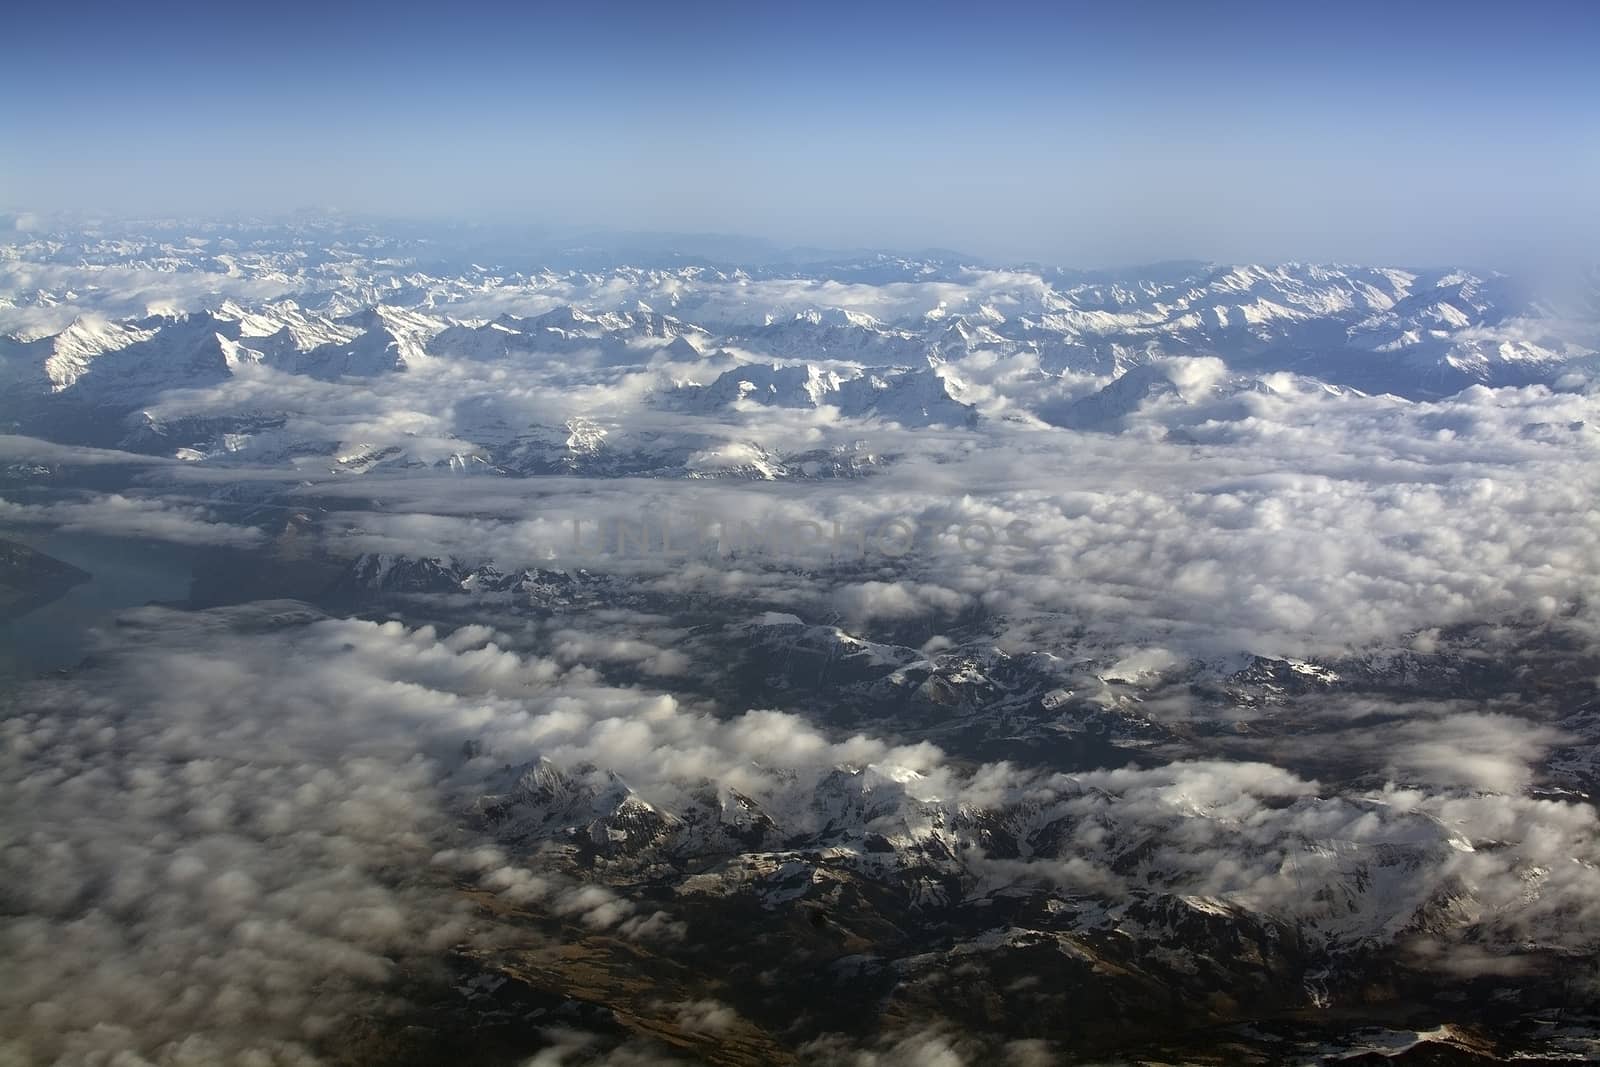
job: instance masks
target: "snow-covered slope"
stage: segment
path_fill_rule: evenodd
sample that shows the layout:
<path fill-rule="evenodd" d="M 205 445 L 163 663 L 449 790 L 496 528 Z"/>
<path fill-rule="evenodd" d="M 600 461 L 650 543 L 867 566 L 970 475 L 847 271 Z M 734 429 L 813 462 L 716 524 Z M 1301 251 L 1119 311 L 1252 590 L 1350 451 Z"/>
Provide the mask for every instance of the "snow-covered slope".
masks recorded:
<path fill-rule="evenodd" d="M 678 409 L 700 414 L 714 413 L 740 404 L 807 410 L 828 405 L 847 417 L 875 416 L 906 427 L 939 425 L 971 426 L 976 418 L 975 409 L 952 396 L 953 380 L 930 369 L 870 368 L 863 371 L 826 369 L 812 364 L 782 366 L 750 364 L 727 371 L 705 387 L 690 386 L 679 389 L 673 399 Z"/>
<path fill-rule="evenodd" d="M 109 428 L 131 415 L 144 446 L 215 463 L 238 457 L 244 432 L 260 455 L 325 456 L 341 470 L 377 470 L 459 456 L 493 456 L 489 466 L 526 473 L 691 470 L 779 477 L 802 452 L 826 456 L 854 446 L 848 425 L 969 427 L 980 417 L 1032 417 L 1059 428 L 1107 431 L 1249 416 L 1259 396 L 1288 400 L 1364 394 L 1436 401 L 1473 385 L 1581 388 L 1600 377 L 1600 326 L 1585 300 L 1531 299 L 1511 278 L 1483 271 L 1342 265 L 1173 263 L 1113 272 L 976 268 L 949 261 L 883 256 L 798 269 L 663 265 L 521 270 L 429 257 L 423 270 L 390 238 L 369 234 L 345 242 L 338 257 L 308 257 L 297 233 L 253 232 L 247 249 L 215 235 L 188 243 L 128 231 L 113 240 L 66 233 L 14 245 L 17 262 L 40 262 L 59 283 L 1 294 L 11 336 L 0 341 L 3 415 L 31 432 L 114 443 L 128 435 Z M 173 300 L 111 285 L 117 270 L 163 270 L 195 281 Z M 796 420 L 761 418 L 761 410 L 818 411 L 838 422 L 827 441 L 788 439 Z M 661 413 L 707 414 L 740 424 L 738 435 L 696 439 L 683 423 L 663 431 Z M 323 416 L 286 420 L 310 393 L 292 379 L 310 378 L 350 392 L 321 393 Z M 579 450 L 565 447 L 573 419 L 602 427 L 602 435 Z M 260 434 L 264 420 L 278 420 L 281 438 Z"/>

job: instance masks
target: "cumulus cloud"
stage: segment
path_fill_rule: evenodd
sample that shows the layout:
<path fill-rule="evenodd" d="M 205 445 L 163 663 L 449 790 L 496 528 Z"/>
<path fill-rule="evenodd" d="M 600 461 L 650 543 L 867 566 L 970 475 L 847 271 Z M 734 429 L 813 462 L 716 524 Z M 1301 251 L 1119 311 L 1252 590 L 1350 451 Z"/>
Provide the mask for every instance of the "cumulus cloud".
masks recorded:
<path fill-rule="evenodd" d="M 1472 931 L 1476 948 L 1532 941 L 1574 951 L 1590 945 L 1600 893 L 1600 830 L 1588 806 L 1485 790 L 1520 788 L 1527 776 L 1516 768 L 1556 737 L 1539 731 L 1518 742 L 1512 722 L 1464 715 L 1396 750 L 1393 763 L 1442 784 L 1341 794 L 1273 764 L 1215 760 L 1065 775 L 995 763 L 958 767 L 934 746 L 865 736 L 833 737 L 793 713 L 753 709 L 729 717 L 660 691 L 614 686 L 577 660 L 507 647 L 510 636 L 480 624 L 451 631 L 322 616 L 290 603 L 194 613 L 142 608 L 107 637 L 93 668 L 23 689 L 1 725 L 0 796 L 29 819 L 10 827 L 1 851 L 8 905 L 0 929 L 13 979 L 0 996 L 0 1020 L 23 1061 L 126 1050 L 170 1064 L 202 1047 L 223 1058 L 253 1050 L 271 1062 L 308 1062 L 344 1012 L 364 1010 L 408 956 L 443 953 L 467 935 L 471 916 L 454 883 L 591 930 L 666 943 L 686 933 L 669 908 L 462 833 L 464 807 L 503 766 L 543 757 L 562 767 L 594 766 L 621 776 L 642 799 L 671 812 L 712 782 L 752 798 L 789 833 L 822 833 L 832 817 L 819 801 L 842 768 L 869 775 L 875 813 L 865 826 L 911 842 L 954 832 L 968 843 L 942 849 L 983 892 L 1023 883 L 1115 898 L 1153 891 L 1250 910 L 1342 944 L 1393 938 L 1410 929 Z M 702 1032 L 734 1021 L 717 1005 L 686 1005 L 680 1014 Z M 1452 738 L 1467 758 L 1441 775 L 1442 747 Z M 922 1043 L 916 1055 L 959 1055 L 954 1046 Z M 543 646 L 557 653 L 573 636 L 556 628 Z M 1446 951 L 1439 966 L 1466 965 Z M 999 831 L 1021 844 L 1001 849 Z"/>
<path fill-rule="evenodd" d="M 846 617 L 860 621 L 879 619 L 903 619 L 927 616 L 942 617 L 958 612 L 967 600 L 961 594 L 943 587 L 926 583 L 870 582 L 841 584 L 834 593 L 834 602 Z"/>
<path fill-rule="evenodd" d="M 1052 826 L 1071 843 L 1054 861 L 986 858 L 977 866 L 1003 882 L 1019 877 L 1119 899 L 1134 890 L 1152 889 L 1223 902 L 1287 922 L 1305 935 L 1346 946 L 1385 941 L 1410 931 L 1438 935 L 1441 966 L 1458 937 L 1507 950 L 1524 940 L 1585 952 L 1595 911 L 1597 823 L 1586 806 L 1494 793 L 1471 794 L 1389 788 L 1365 795 L 1329 795 L 1317 784 L 1270 765 L 1198 761 L 1050 779 L 1024 778 L 1022 788 L 1002 777 L 1001 795 L 1012 796 L 1031 827 Z M 972 787 L 991 804 L 997 799 L 994 768 L 975 775 Z"/>
<path fill-rule="evenodd" d="M 468 935 L 470 912 L 450 888 L 453 878 L 472 876 L 493 891 L 591 927 L 645 936 L 671 935 L 669 923 L 597 886 L 573 885 L 550 873 L 538 877 L 495 851 L 459 853 L 438 847 L 454 835 L 450 804 L 441 791 L 441 765 L 503 705 L 561 674 L 554 664 L 501 651 L 476 632 L 450 641 L 395 626 L 331 623 L 288 603 L 196 615 L 153 609 L 131 613 L 98 668 L 18 692 L 1 724 L 0 795 L 28 819 L 8 825 L 0 855 L 7 907 L 0 931 L 10 977 L 0 1001 L 9 1053 L 24 1062 L 76 1061 L 135 1052 L 157 1063 L 189 1062 L 202 1049 L 217 1062 L 309 1063 L 350 1012 L 380 1006 L 386 985 L 406 959 L 437 957 Z M 298 659 L 305 671 L 282 671 Z"/>
<path fill-rule="evenodd" d="M 124 466 L 157 467 L 175 462 L 169 459 L 119 450 L 60 444 L 37 438 L 10 434 L 0 434 L 0 462 L 13 463 L 56 464 L 71 466 Z"/>
<path fill-rule="evenodd" d="M 1463 787 L 1501 793 L 1518 793 L 1530 783 L 1536 763 L 1564 736 L 1558 730 L 1505 714 L 1470 712 L 1409 721 L 1399 733 L 1390 755 L 1390 767 L 1395 773 L 1415 777 L 1434 785 Z"/>
<path fill-rule="evenodd" d="M 606 686 L 589 667 L 504 649 L 492 628 L 474 625 L 448 633 L 387 623 L 326 619 L 289 602 L 193 613 L 151 608 L 132 612 L 105 639 L 95 666 L 67 679 L 34 683 L 17 694 L 6 720 L 0 795 L 29 819 L 9 827 L 3 851 L 8 917 L 0 926 L 13 980 L 0 1000 L 5 1031 L 22 1061 L 133 1051 L 155 1062 L 181 1062 L 198 1047 L 223 1060 L 257 1054 L 265 1062 L 309 1062 L 344 1014 L 373 1004 L 406 958 L 441 954 L 467 935 L 470 913 L 450 887 L 461 880 L 518 907 L 535 908 L 588 929 L 659 941 L 684 936 L 674 917 L 600 884 L 584 884 L 490 844 L 457 844 L 463 807 L 502 764 L 543 756 L 574 767 L 592 763 L 624 775 L 650 800 L 671 805 L 708 778 L 795 805 L 795 826 L 820 825 L 804 806 L 807 785 L 836 765 L 888 764 L 934 771 L 938 750 L 862 737 L 832 740 L 795 715 L 759 710 L 726 721 L 665 694 Z M 572 633 L 555 632 L 551 648 L 571 654 Z M 702 1009 L 704 1027 L 726 1018 Z"/>
<path fill-rule="evenodd" d="M 0 523 L 50 526 L 69 533 L 86 533 L 164 541 L 177 544 L 246 547 L 259 544 L 266 539 L 260 530 L 218 521 L 208 509 L 171 500 L 104 494 L 80 499 L 37 504 L 20 503 L 0 498 Z"/>
<path fill-rule="evenodd" d="M 874 551 L 877 573 L 828 566 L 830 555 L 786 545 L 741 555 L 741 569 L 787 568 L 791 599 L 821 598 L 852 618 L 890 620 L 975 607 L 1004 620 L 1001 643 L 1049 642 L 1052 634 L 1089 632 L 1204 654 L 1238 649 L 1310 655 L 1424 628 L 1530 610 L 1555 615 L 1596 602 L 1597 535 L 1590 519 L 1600 455 L 1600 396 L 1539 387 L 1484 389 L 1423 401 L 1361 394 L 1282 371 L 1244 378 L 1214 355 L 1132 346 L 1114 363 L 1170 385 L 1131 411 L 1125 436 L 1056 429 L 1035 417 L 1049 405 L 1081 397 L 1107 379 L 1049 371 L 1039 342 L 999 336 L 954 349 L 944 358 L 988 416 L 982 434 L 912 431 L 804 410 L 726 410 L 692 418 L 653 402 L 686 378 L 708 379 L 730 358 L 657 359 L 648 345 L 625 367 L 574 349 L 497 361 L 439 353 L 400 373 L 355 382 L 322 381 L 246 364 L 218 385 L 168 391 L 149 411 L 156 421 L 269 412 L 282 422 L 238 431 L 205 462 L 187 470 L 161 469 L 154 484 L 182 486 L 301 478 L 298 500 L 350 502 L 352 476 L 365 471 L 356 499 L 384 502 L 385 513 L 336 506 L 327 530 L 330 550 L 457 556 L 517 565 L 558 560 L 659 576 L 680 586 L 698 573 L 722 585 L 729 576 L 679 568 L 678 561 L 575 557 L 570 522 L 618 523 L 665 515 L 821 531 L 826 548 L 842 528 L 847 548 L 897 522 L 917 525 L 910 551 Z M 395 276 L 394 284 L 439 326 L 574 304 L 601 311 L 646 303 L 723 332 L 730 345 L 758 345 L 763 322 L 821 309 L 870 315 L 890 326 L 917 327 L 970 313 L 974 323 L 1044 323 L 1079 334 L 1155 327 L 1166 313 L 1096 283 L 1048 283 L 1038 272 L 949 268 L 922 280 L 867 282 L 634 269 L 485 276 L 479 285 Z M 524 448 L 565 450 L 573 419 L 592 428 L 599 461 L 666 478 L 462 478 Z M 884 460 L 865 481 L 707 484 L 701 477 L 767 470 L 776 455 L 860 449 Z M 1395 303 L 1379 291 L 1420 284 L 1416 275 L 1377 271 L 1326 292 L 1295 277 L 1277 280 L 1294 315 L 1371 303 L 1381 313 Z M 338 300 L 356 300 L 350 269 L 294 274 L 292 284 Z M 804 334 L 796 353 L 747 356 L 849 367 L 860 362 Z M 1235 302 L 1267 275 L 1253 268 L 1211 278 Z M 67 264 L 44 264 L 26 280 L 68 289 L 80 279 Z M 287 270 L 286 264 L 240 260 L 240 272 Z"/>
<path fill-rule="evenodd" d="M 12 979 L 0 993 L 0 1058 L 45 1062 L 315 1063 L 350 1014 L 389 1010 L 397 973 L 484 936 L 468 899 L 537 917 L 569 936 L 674 946 L 693 936 L 674 897 L 563 862 L 563 826 L 493 841 L 473 818 L 481 795 L 544 760 L 575 784 L 667 816 L 700 803 L 752 805 L 781 835 L 866 878 L 893 874 L 865 837 L 913 856 L 939 888 L 992 901 L 1022 887 L 1061 901 L 1172 901 L 1197 913 L 1260 922 L 1342 951 L 1397 943 L 1443 974 L 1511 974 L 1510 949 L 1593 953 L 1600 831 L 1589 805 L 1530 795 L 1551 752 L 1578 739 L 1521 696 L 1308 700 L 1296 730 L 1271 729 L 1274 707 L 1237 709 L 1243 728 L 1225 742 L 1143 748 L 1137 765 L 1073 774 L 951 755 L 900 720 L 878 733 L 835 730 L 782 707 L 725 705 L 733 664 L 702 661 L 718 619 L 781 610 L 940 654 L 1039 651 L 1061 659 L 1063 682 L 1107 692 L 1106 710 L 1192 727 L 1197 700 L 1184 671 L 1241 656 L 1436 655 L 1459 623 L 1503 622 L 1594 650 L 1600 600 L 1600 398 L 1575 370 L 1555 387 L 1482 388 L 1424 400 L 1356 393 L 1286 371 L 1244 376 L 1198 344 L 1158 336 L 1170 313 L 1117 286 L 952 266 L 881 284 L 700 269 L 431 275 L 410 265 L 238 248 L 221 235 L 173 271 L 99 263 L 126 248 L 38 243 L 0 268 L 0 289 L 32 302 L 0 309 L 0 324 L 34 335 L 87 311 L 119 317 L 293 294 L 332 318 L 389 298 L 427 313 L 428 329 L 562 307 L 663 307 L 720 331 L 718 349 L 578 340 L 489 360 L 446 345 L 395 374 L 327 381 L 243 362 L 221 383 L 168 390 L 149 405 L 126 447 L 168 448 L 167 431 L 199 434 L 191 463 L 0 436 L 0 461 L 61 466 L 67 486 L 23 470 L 27 494 L 0 500 L 0 522 L 245 549 L 265 543 L 264 530 L 227 521 L 258 503 L 304 516 L 304 538 L 335 565 L 358 552 L 571 569 L 617 595 L 591 611 L 519 613 L 501 604 L 457 628 L 324 616 L 293 604 L 131 613 L 78 674 L 29 685 L 0 722 L 0 801 L 24 815 L 0 836 L 0 941 Z M 743 359 L 849 370 L 909 360 L 963 381 L 982 431 L 914 430 L 819 409 L 737 405 L 688 416 L 668 401 Z M 806 1052 L 846 1064 L 1048 1062 L 1052 1049 L 1030 1041 L 995 1048 L 940 1029 L 822 1039 Z M 650 1041 L 552 1031 L 535 1064 L 672 1062 Z M 674 996 L 651 1009 L 690 1035 L 734 1034 L 743 1023 L 729 1001 Z M 1194 311 L 1257 326 L 1358 296 L 1291 289 L 1287 307 L 1246 301 Z M 1456 336 L 1462 359 L 1504 343 L 1522 360 L 1545 334 L 1511 321 Z M 73 490 L 77 468 L 143 465 L 120 494 Z M 1136 914 L 1085 906 L 1082 927 L 1159 938 Z M 1081 433 L 1054 416 L 1088 399 L 1105 405 L 1106 425 Z M 403 605 L 453 619 L 468 592 Z M 761 882 L 762 861 L 733 859 L 715 877 Z M 939 348 L 917 331 L 949 322 L 963 341 Z M 785 336 L 766 328 L 798 314 L 820 328 Z M 1376 319 L 1396 301 L 1371 289 Z"/>
<path fill-rule="evenodd" d="M 998 1044 L 980 1042 L 945 1027 L 922 1031 L 898 1031 L 884 1036 L 867 1046 L 848 1038 L 833 1036 L 821 1038 L 808 1044 L 803 1051 L 820 1062 L 849 1067 L 966 1067 L 979 1063 L 996 1063 L 1009 1067 L 1042 1067 L 1060 1060 L 1047 1041 L 1019 1040 Z"/>
<path fill-rule="evenodd" d="M 1344 649 L 1431 627 L 1533 612 L 1593 628 L 1592 605 L 1600 602 L 1600 533 L 1592 523 L 1598 441 L 1577 434 L 1551 444 L 1522 438 L 1519 427 L 1545 404 L 1547 418 L 1600 422 L 1589 398 L 1500 390 L 1429 405 L 1332 398 L 1307 422 L 1305 409 L 1290 405 L 1267 417 L 1218 424 L 1230 436 L 1202 446 L 1017 426 L 996 426 L 983 447 L 945 434 L 879 431 L 875 450 L 901 458 L 863 483 L 761 483 L 658 479 L 366 477 L 360 495 L 383 503 L 383 511 L 334 513 L 325 526 L 330 549 L 494 560 L 503 567 L 555 563 L 650 576 L 683 588 L 700 575 L 709 590 L 761 569 L 760 585 L 787 588 L 790 599 L 820 599 L 852 617 L 892 619 L 977 606 L 1003 622 L 1002 641 L 1049 646 L 1052 634 L 1089 632 L 1116 646 L 1133 639 L 1204 655 L 1246 650 L 1303 656 Z M 346 483 L 314 479 L 295 494 L 308 503 L 348 497 Z M 673 553 L 638 552 L 643 526 L 656 546 L 663 521 L 674 525 Z M 1438 418 L 1472 419 L 1472 428 L 1443 443 L 1429 429 Z M 717 531 L 749 529 L 731 560 Z M 631 531 L 633 550 L 616 552 L 619 528 Z"/>
<path fill-rule="evenodd" d="M 28 811 L 26 823 L 9 825 L 3 853 L 8 917 L 0 925 L 10 977 L 0 1003 L 12 1054 L 22 1062 L 82 1062 L 136 1053 L 156 1063 L 180 1063 L 208 1055 L 227 1063 L 253 1054 L 262 1063 L 310 1063 L 310 1047 L 342 1026 L 341 1017 L 385 984 L 403 957 L 442 952 L 465 934 L 464 912 L 424 877 L 393 872 L 426 870 L 426 839 L 440 825 L 431 777 L 422 761 L 325 750 L 326 735 L 291 703 L 278 706 L 276 722 L 254 718 L 236 699 L 252 672 L 248 659 L 231 664 L 170 648 L 141 664 L 127 663 L 113 688 L 95 676 L 19 694 L 19 706 L 4 722 L 4 791 L 8 809 Z M 205 629 L 185 627 L 190 638 L 203 638 Z"/>
<path fill-rule="evenodd" d="M 86 309 L 115 318 L 141 318 L 155 313 L 199 310 L 224 296 L 255 300 L 275 299 L 296 291 L 301 287 L 273 271 L 265 257 L 253 257 L 257 266 L 266 268 L 257 278 L 231 272 L 219 263 L 220 270 L 176 272 L 123 264 L 55 263 L 15 259 L 0 262 L 0 290 L 14 292 L 35 291 L 47 297 L 33 305 L 0 307 L 0 332 L 36 337 L 64 329 Z"/>

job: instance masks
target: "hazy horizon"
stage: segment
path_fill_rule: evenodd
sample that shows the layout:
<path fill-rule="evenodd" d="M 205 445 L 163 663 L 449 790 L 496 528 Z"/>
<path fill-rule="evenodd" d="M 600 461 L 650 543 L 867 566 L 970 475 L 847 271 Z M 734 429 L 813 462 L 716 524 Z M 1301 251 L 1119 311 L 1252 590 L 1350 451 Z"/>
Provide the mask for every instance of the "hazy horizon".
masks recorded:
<path fill-rule="evenodd" d="M 288 211 L 308 203 L 399 218 L 450 217 L 683 233 L 748 234 L 813 247 L 955 248 L 994 261 L 1034 260 L 1086 266 L 1171 260 L 1523 263 L 1581 256 L 1600 234 L 1600 95 L 1587 48 L 1600 24 L 1596 9 L 1559 3 L 1515 12 L 1468 8 L 1452 15 L 1346 6 L 1335 20 L 1258 6 L 1120 13 L 1018 6 L 980 26 L 900 3 L 846 11 L 750 11 L 717 4 L 681 14 L 625 3 L 586 13 L 485 5 L 442 22 L 418 10 L 282 8 L 276 18 L 168 7 L 164 18 L 110 5 L 70 15 L 42 8 L 19 13 L 2 83 L 19 102 L 0 127 L 23 151 L 0 161 L 0 204 L 21 211 L 85 210 L 129 215 Z"/>
<path fill-rule="evenodd" d="M 875 255 L 990 269 L 1036 269 L 1088 276 L 1120 276 L 1141 271 L 1209 267 L 1374 266 L 1420 272 L 1470 269 L 1510 275 L 1554 298 L 1584 284 L 1600 257 L 1577 248 L 1488 258 L 1231 257 L 1201 254 L 1072 261 L 1047 257 L 1000 257 L 933 243 L 832 245 L 781 240 L 762 233 L 609 227 L 599 224 L 561 226 L 519 218 L 372 214 L 312 206 L 276 211 L 163 212 L 127 213 L 60 210 L 45 212 L 0 209 L 0 236 L 80 231 L 85 225 L 137 230 L 156 224 L 181 227 L 258 226 L 269 229 L 298 224 L 337 224 L 392 238 L 399 235 L 455 242 L 439 246 L 437 257 L 420 257 L 417 262 L 479 261 L 511 271 L 551 267 L 580 268 L 606 263 L 640 266 L 700 263 L 723 268 L 803 268 Z"/>

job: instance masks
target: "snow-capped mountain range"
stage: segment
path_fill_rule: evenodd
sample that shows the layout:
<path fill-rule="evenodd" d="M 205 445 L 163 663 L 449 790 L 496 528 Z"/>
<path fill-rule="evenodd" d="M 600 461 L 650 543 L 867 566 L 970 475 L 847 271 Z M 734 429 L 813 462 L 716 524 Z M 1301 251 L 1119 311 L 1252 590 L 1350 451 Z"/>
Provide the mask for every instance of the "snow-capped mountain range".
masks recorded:
<path fill-rule="evenodd" d="M 325 220 L 280 224 L 86 224 L 0 240 L 0 549 L 55 576 L 17 601 L 66 600 L 7 632 L 74 651 L 1 702 L 9 735 L 0 791 L 39 825 L 0 853 L 11 875 L 0 942 L 26 950 L 15 1014 L 50 1030 L 82 1007 L 85 1050 L 116 1042 L 117 987 L 137 981 L 176 1013 L 173 1035 L 228 1033 L 242 999 L 198 994 L 195 973 L 344 998 L 341 1022 L 387 998 L 402 1028 L 578 1063 L 544 1038 L 619 1049 L 636 1038 L 731 1064 L 954 1062 L 916 1052 L 879 1059 L 881 1031 L 972 1034 L 970 1062 L 1490 1062 L 1510 1055 L 1592 1061 L 1600 873 L 1596 493 L 1600 491 L 1600 308 L 1593 277 L 1563 297 L 1483 269 L 1178 263 L 1096 272 L 881 254 L 740 264 L 670 255 L 478 255 L 420 234 Z"/>
<path fill-rule="evenodd" d="M 1418 402 L 1477 385 L 1577 388 L 1595 372 L 1597 334 L 1590 307 L 1555 308 L 1520 292 L 1513 279 L 1485 272 L 1320 265 L 1170 265 L 1104 274 L 878 258 L 874 285 L 834 282 L 862 266 L 829 262 L 792 272 L 699 266 L 517 272 L 472 265 L 450 274 L 391 255 L 317 260 L 286 229 L 243 236 L 205 228 L 185 244 L 136 234 L 59 233 L 7 245 L 5 270 L 52 283 L 10 290 L 0 317 L 11 333 L 0 342 L 1 415 L 27 431 L 228 463 L 247 447 L 283 455 L 402 456 L 401 463 L 514 469 L 553 469 L 576 461 L 565 445 L 527 456 L 529 439 L 550 438 L 575 417 L 607 431 L 584 439 L 619 469 L 659 470 L 717 450 L 717 442 L 679 437 L 666 460 L 646 457 L 662 439 L 636 440 L 641 413 L 654 409 L 735 421 L 755 430 L 740 444 L 779 454 L 792 450 L 762 439 L 759 408 L 817 412 L 905 427 L 970 427 L 983 417 L 1031 417 L 1067 430 L 1120 431 L 1153 409 L 1166 412 L 1252 392 L 1271 396 L 1388 394 Z M 369 394 L 362 382 L 383 381 L 382 402 L 427 420 L 402 432 L 456 443 L 419 451 L 394 438 L 355 441 L 324 425 L 322 434 L 258 437 L 262 420 L 280 417 L 302 394 L 297 377 Z M 557 419 L 507 407 L 508 394 L 627 382 L 627 391 L 569 404 Z M 117 289 L 116 278 L 132 271 L 160 271 L 180 294 L 153 299 Z M 504 453 L 517 440 L 520 460 Z"/>

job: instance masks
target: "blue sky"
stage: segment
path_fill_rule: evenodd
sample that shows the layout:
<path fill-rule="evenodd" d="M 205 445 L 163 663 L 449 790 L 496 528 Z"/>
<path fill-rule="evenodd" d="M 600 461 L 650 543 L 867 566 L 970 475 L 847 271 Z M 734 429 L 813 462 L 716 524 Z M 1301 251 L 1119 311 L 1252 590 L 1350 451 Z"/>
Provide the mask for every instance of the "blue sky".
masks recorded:
<path fill-rule="evenodd" d="M 27 5 L 13 9 L 0 58 L 0 206 L 144 212 L 281 211 L 314 204 L 381 214 L 740 233 L 829 246 L 957 247 L 987 256 L 1092 265 L 1166 258 L 1521 261 L 1589 252 L 1600 235 L 1600 4 L 1300 4 L 959 5 L 837 4 L 350 5 Z"/>

